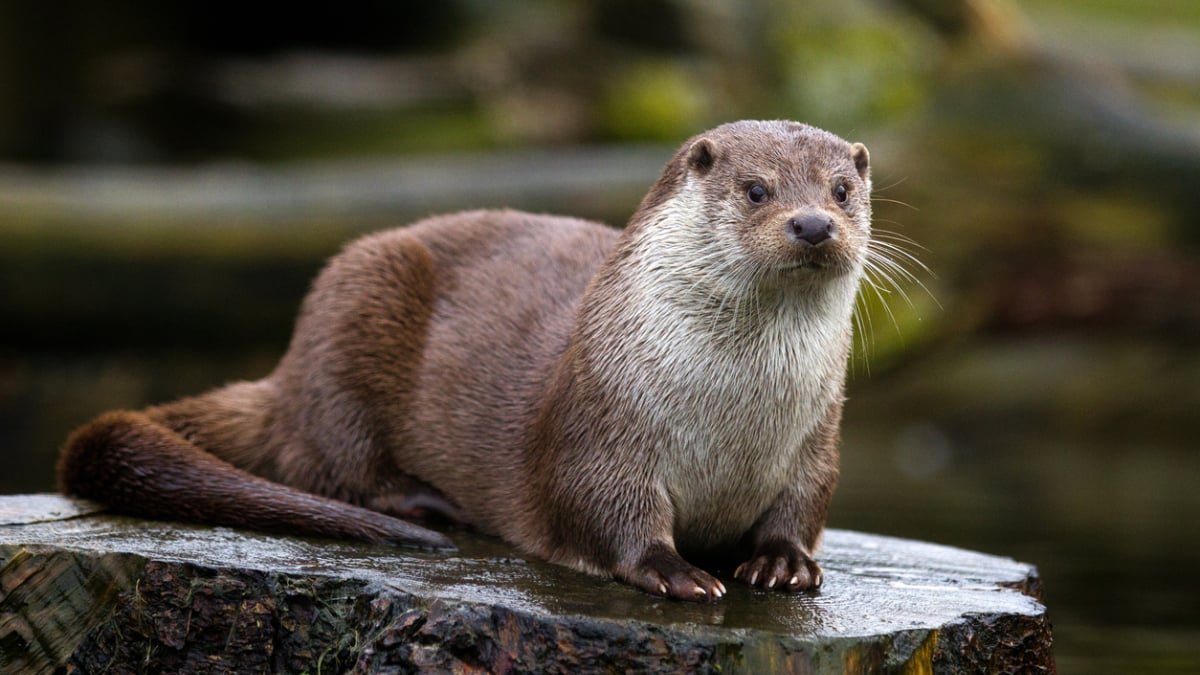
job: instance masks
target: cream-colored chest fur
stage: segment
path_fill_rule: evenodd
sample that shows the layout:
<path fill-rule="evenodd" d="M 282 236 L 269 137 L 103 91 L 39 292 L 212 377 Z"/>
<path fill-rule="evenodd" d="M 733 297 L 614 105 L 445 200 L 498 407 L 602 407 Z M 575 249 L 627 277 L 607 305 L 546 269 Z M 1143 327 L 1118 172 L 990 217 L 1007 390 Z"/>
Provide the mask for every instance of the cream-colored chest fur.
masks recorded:
<path fill-rule="evenodd" d="M 643 438 L 622 440 L 647 445 L 636 449 L 673 505 L 676 545 L 707 547 L 729 542 L 744 534 L 803 468 L 802 447 L 842 389 L 856 277 L 843 277 L 801 293 L 777 286 L 733 301 L 709 303 L 704 311 L 692 311 L 686 297 L 658 291 L 630 292 L 621 310 L 624 329 L 606 351 L 614 361 L 607 372 L 616 373 L 618 409 L 630 428 L 651 430 Z"/>
<path fill-rule="evenodd" d="M 630 352 L 629 371 L 636 383 L 628 389 L 629 402 L 657 433 L 647 457 L 674 507 L 676 544 L 703 547 L 724 543 L 745 533 L 803 467 L 802 446 L 824 416 L 833 398 L 840 396 L 845 364 L 845 331 L 849 330 L 849 316 L 777 297 L 772 304 L 735 318 L 741 325 L 724 326 L 707 316 L 680 316 L 661 306 L 664 335 Z"/>

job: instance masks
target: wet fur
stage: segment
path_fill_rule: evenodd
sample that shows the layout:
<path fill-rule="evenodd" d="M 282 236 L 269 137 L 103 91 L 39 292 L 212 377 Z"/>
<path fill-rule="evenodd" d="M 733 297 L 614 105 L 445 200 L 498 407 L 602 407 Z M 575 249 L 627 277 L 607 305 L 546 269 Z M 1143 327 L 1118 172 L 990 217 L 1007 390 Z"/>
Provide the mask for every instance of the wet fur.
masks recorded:
<path fill-rule="evenodd" d="M 741 548 L 750 559 L 737 575 L 756 585 L 801 589 L 821 583 L 813 558 L 837 478 L 837 443 L 854 303 L 870 237 L 869 174 L 865 149 L 814 128 L 787 122 L 741 122 L 693 138 L 672 158 L 623 233 L 592 222 L 508 211 L 478 211 L 435 218 L 359 239 L 328 263 L 303 304 L 290 348 L 271 376 L 140 412 L 109 412 L 69 438 L 59 465 L 61 488 L 142 515 L 430 546 L 449 545 L 435 532 L 379 515 L 438 516 L 500 535 L 530 553 L 593 573 L 612 574 L 650 592 L 709 601 L 724 593 L 723 584 L 684 561 L 677 551 L 701 553 Z M 822 247 L 800 246 L 783 236 L 782 223 L 801 207 L 832 213 L 839 235 Z M 764 205 L 749 204 L 744 194 L 749 181 L 769 185 L 773 197 Z M 839 205 L 830 197 L 831 181 L 851 184 L 849 204 Z M 799 262 L 824 269 L 788 269 Z"/>

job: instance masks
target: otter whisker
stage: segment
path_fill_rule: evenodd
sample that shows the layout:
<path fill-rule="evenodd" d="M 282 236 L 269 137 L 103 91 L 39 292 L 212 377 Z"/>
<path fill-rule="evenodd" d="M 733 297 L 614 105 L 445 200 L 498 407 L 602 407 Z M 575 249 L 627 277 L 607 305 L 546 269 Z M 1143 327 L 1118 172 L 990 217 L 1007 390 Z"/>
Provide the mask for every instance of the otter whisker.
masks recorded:
<path fill-rule="evenodd" d="M 915 247 L 924 251 L 928 251 L 928 249 L 915 240 L 901 233 L 891 230 L 876 228 L 873 232 L 872 239 L 889 239 L 902 242 Z M 897 221 L 877 221 L 880 222 L 890 222 L 898 225 Z"/>
<path fill-rule="evenodd" d="M 901 177 L 886 186 L 880 187 L 873 187 L 873 196 L 877 196 L 881 193 L 903 184 L 908 179 L 905 177 Z"/>
<path fill-rule="evenodd" d="M 884 297 L 884 293 L 887 289 L 882 289 L 872 274 L 878 274 L 878 270 L 875 269 L 872 262 L 868 261 L 866 267 L 868 273 L 864 277 L 866 284 L 874 293 L 893 324 L 898 334 L 901 334 L 900 325 L 894 313 Z"/>
<path fill-rule="evenodd" d="M 873 196 L 871 200 L 873 203 L 878 202 L 883 202 L 890 203 L 906 207 L 919 212 L 918 208 L 912 205 L 902 201 L 878 196 Z"/>
<path fill-rule="evenodd" d="M 885 271 L 901 279 L 914 283 L 920 283 L 914 274 L 895 259 L 889 256 L 885 251 L 875 250 L 869 251 L 869 259 L 875 269 L 881 272 Z M 893 286 L 898 285 L 893 282 Z"/>
<path fill-rule="evenodd" d="M 899 294 L 912 307 L 914 306 L 910 297 L 899 280 L 901 280 L 923 286 L 920 281 L 907 269 L 895 260 L 876 251 L 873 255 L 869 255 L 873 272 Z"/>
<path fill-rule="evenodd" d="M 869 308 L 862 293 L 856 294 L 852 317 L 860 349 L 860 355 L 868 374 L 870 373 L 869 355 L 873 336 L 873 328 Z"/>
<path fill-rule="evenodd" d="M 918 274 L 935 276 L 930 269 L 911 249 L 928 250 L 911 238 L 891 230 L 876 228 L 867 244 L 863 280 L 855 305 L 855 319 L 857 328 L 865 333 L 874 331 L 869 295 L 873 295 L 881 306 L 901 338 L 903 334 L 898 318 L 888 302 L 888 296 L 899 295 L 911 308 L 917 307 L 907 289 L 911 286 L 920 287 L 940 309 L 940 304 Z M 868 351 L 866 339 L 859 339 L 865 355 Z"/>
<path fill-rule="evenodd" d="M 905 281 L 920 287 L 933 301 L 938 308 L 942 308 L 936 297 L 919 277 L 906 267 L 903 263 L 908 262 L 915 265 L 922 271 L 935 277 L 926 265 L 917 259 L 909 252 L 893 247 L 885 242 L 873 241 L 868 247 L 868 258 L 873 262 L 877 271 L 885 270 Z M 905 298 L 909 305 L 914 306 L 911 299 L 893 277 L 887 276 L 889 281 Z"/>
<path fill-rule="evenodd" d="M 929 269 L 915 254 L 893 241 L 881 238 L 872 240 L 869 245 L 877 250 L 884 251 L 918 267 L 925 272 L 933 276 L 932 272 Z"/>

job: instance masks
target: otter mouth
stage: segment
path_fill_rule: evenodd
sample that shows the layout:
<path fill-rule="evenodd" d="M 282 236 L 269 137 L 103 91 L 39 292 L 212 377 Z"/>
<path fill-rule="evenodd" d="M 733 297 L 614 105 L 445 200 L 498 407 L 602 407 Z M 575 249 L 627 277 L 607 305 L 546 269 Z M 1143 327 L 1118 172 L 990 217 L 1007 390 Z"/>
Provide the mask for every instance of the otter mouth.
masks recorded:
<path fill-rule="evenodd" d="M 787 272 L 806 270 L 823 270 L 828 268 L 829 264 L 825 262 L 810 260 L 786 264 L 780 267 L 780 271 Z"/>
<path fill-rule="evenodd" d="M 851 262 L 837 256 L 821 256 L 821 257 L 789 261 L 777 266 L 778 273 L 785 276 L 792 276 L 812 274 L 818 274 L 822 276 L 839 275 L 850 271 L 853 267 Z"/>

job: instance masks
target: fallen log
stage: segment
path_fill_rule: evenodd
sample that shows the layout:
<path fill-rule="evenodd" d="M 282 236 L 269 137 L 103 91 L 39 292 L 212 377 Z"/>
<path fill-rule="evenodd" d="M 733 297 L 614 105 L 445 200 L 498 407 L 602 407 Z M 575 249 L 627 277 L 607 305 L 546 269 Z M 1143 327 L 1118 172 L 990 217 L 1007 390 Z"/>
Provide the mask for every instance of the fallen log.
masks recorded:
<path fill-rule="evenodd" d="M 132 519 L 105 514 L 99 505 L 52 495 L 0 496 L 0 672 L 194 672 L 217 673 L 320 672 L 855 672 L 938 673 L 985 672 L 1054 672 L 1051 632 L 1035 567 L 1011 560 L 932 544 L 839 530 L 828 531 L 821 555 L 826 581 L 818 592 L 793 596 L 755 591 L 726 579 L 730 593 L 717 604 L 699 605 L 659 600 L 622 585 L 522 557 L 500 541 L 455 532 L 458 552 L 439 554 Z"/>

